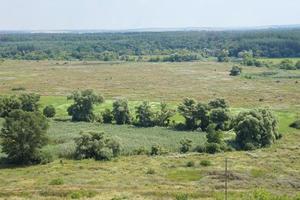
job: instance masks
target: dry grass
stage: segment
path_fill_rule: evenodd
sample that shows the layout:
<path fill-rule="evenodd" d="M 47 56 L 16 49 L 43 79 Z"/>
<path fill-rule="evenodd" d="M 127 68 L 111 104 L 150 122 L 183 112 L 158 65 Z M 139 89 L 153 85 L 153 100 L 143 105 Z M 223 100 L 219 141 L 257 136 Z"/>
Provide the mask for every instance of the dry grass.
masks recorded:
<path fill-rule="evenodd" d="M 295 79 L 291 79 L 287 77 L 278 79 L 272 78 L 263 78 L 247 79 L 239 77 L 229 77 L 228 72 L 233 64 L 227 63 L 205 62 L 179 63 L 115 63 L 93 62 L 68 62 L 65 65 L 64 62 L 44 61 L 37 62 L 33 61 L 5 61 L 0 67 L 0 93 L 13 93 L 12 88 L 23 87 L 28 91 L 37 93 L 48 96 L 64 96 L 68 94 L 73 90 L 87 88 L 93 89 L 102 94 L 109 99 L 120 96 L 126 97 L 131 100 L 170 101 L 178 102 L 185 97 L 193 97 L 205 101 L 218 97 L 224 97 L 234 106 L 246 106 L 248 107 L 270 105 L 274 107 L 285 108 L 292 106 L 299 105 L 300 94 L 299 83 L 297 84 Z M 244 69 L 244 73 L 254 74 L 269 71 L 269 69 L 248 67 Z"/>

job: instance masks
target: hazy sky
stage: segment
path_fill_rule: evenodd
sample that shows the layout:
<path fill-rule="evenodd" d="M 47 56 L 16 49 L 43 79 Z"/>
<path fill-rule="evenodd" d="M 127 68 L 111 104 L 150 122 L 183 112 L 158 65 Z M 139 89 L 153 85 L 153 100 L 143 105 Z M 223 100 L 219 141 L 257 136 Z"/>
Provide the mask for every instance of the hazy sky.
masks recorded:
<path fill-rule="evenodd" d="M 149 28 L 194 27 L 230 27 L 249 26 L 272 25 L 295 24 L 300 24 L 300 0 L 0 0 L 0 30 L 27 30 L 79 29 L 121 29 L 144 28 Z"/>

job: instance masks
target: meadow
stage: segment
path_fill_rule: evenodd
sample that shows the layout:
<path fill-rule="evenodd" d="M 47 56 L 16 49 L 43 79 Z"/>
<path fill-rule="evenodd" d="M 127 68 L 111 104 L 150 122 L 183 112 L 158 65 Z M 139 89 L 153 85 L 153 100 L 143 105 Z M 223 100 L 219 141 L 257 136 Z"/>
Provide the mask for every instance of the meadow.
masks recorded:
<path fill-rule="evenodd" d="M 237 63 L 197 62 L 168 63 L 123 62 L 43 61 L 17 61 L 7 60 L 0 65 L 0 93 L 4 95 L 19 94 L 23 92 L 33 92 L 41 95 L 41 109 L 46 105 L 54 105 L 58 114 L 50 122 L 49 132 L 50 144 L 44 148 L 56 154 L 56 160 L 51 164 L 26 167 L 18 167 L 0 166 L 0 199 L 129 199 L 167 199 L 179 199 L 181 194 L 187 194 L 190 199 L 223 199 L 224 183 L 224 157 L 229 158 L 229 199 L 256 199 L 252 194 L 268 191 L 276 195 L 297 196 L 300 189 L 300 131 L 289 127 L 289 124 L 299 117 L 300 107 L 300 72 L 265 68 L 244 67 L 241 77 L 229 77 L 229 70 Z M 231 104 L 231 113 L 235 116 L 240 110 L 269 106 L 274 110 L 280 122 L 279 128 L 284 137 L 270 148 L 247 152 L 239 151 L 222 153 L 213 155 L 196 153 L 184 154 L 178 153 L 180 139 L 188 138 L 193 141 L 193 147 L 206 141 L 205 134 L 197 131 L 176 131 L 169 128 L 154 127 L 150 128 L 138 128 L 127 125 L 118 126 L 95 123 L 71 123 L 65 109 L 73 102 L 67 100 L 66 96 L 76 89 L 93 89 L 107 100 L 95 108 L 95 113 L 99 113 L 106 108 L 110 108 L 114 99 L 120 97 L 128 98 L 131 111 L 144 100 L 148 100 L 154 108 L 158 107 L 160 101 L 166 101 L 174 110 L 184 97 L 192 97 L 200 101 L 206 102 L 217 97 L 225 98 Z M 91 160 L 76 161 L 63 158 L 74 148 L 73 139 L 78 136 L 81 130 L 105 131 L 121 143 L 123 156 L 108 162 L 102 162 Z M 149 148 L 154 144 L 160 144 L 170 152 L 166 155 L 153 157 L 142 155 L 130 155 L 135 150 L 141 147 Z M 177 114 L 173 118 L 176 122 L 183 121 L 182 117 Z M 187 167 L 187 162 L 193 162 L 194 166 Z"/>

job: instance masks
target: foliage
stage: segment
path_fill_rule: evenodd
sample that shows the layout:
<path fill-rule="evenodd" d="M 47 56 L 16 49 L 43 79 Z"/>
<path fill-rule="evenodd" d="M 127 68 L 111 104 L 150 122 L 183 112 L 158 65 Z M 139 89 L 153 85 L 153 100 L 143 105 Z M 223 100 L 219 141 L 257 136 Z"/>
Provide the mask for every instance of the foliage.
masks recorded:
<path fill-rule="evenodd" d="M 105 137 L 104 133 L 102 132 L 80 132 L 81 136 L 79 138 L 75 139 L 76 146 L 75 157 L 77 159 L 86 159 L 93 158 L 96 160 L 110 160 L 114 157 L 118 156 L 120 152 L 120 147 L 119 143 L 109 138 Z"/>
<path fill-rule="evenodd" d="M 220 144 L 216 143 L 207 143 L 206 146 L 206 152 L 212 154 L 218 153 L 221 152 L 221 148 Z"/>
<path fill-rule="evenodd" d="M 165 127 L 163 126 L 168 126 L 170 123 L 170 118 L 174 116 L 175 115 L 175 111 L 171 109 L 169 109 L 167 104 L 162 102 L 160 104 L 160 110 L 155 113 L 154 121 L 155 125 Z"/>
<path fill-rule="evenodd" d="M 200 165 L 205 167 L 213 165 L 212 164 L 210 160 L 201 160 L 200 163 Z"/>
<path fill-rule="evenodd" d="M 94 121 L 95 117 L 95 116 L 93 112 L 94 106 L 95 104 L 99 104 L 104 102 L 104 98 L 100 95 L 95 94 L 92 90 L 84 90 L 82 91 L 74 91 L 72 95 L 68 96 L 68 100 L 73 100 L 74 102 L 67 110 L 69 115 L 72 116 L 72 121 L 84 121 L 89 122 Z"/>
<path fill-rule="evenodd" d="M 234 129 L 236 133 L 236 141 L 238 145 L 239 145 L 241 149 L 250 150 L 258 148 L 270 146 L 275 140 L 279 138 L 278 127 L 278 122 L 274 114 L 270 110 L 266 109 L 257 109 L 249 111 L 242 112 L 236 117 L 234 124 Z"/>
<path fill-rule="evenodd" d="M 0 134 L 1 140 L 2 149 L 7 155 L 8 160 L 14 163 L 19 164 L 26 164 L 37 163 L 41 162 L 40 149 L 45 145 L 47 141 L 46 132 L 48 128 L 48 124 L 46 119 L 41 113 L 37 112 L 27 112 L 20 110 L 13 110 L 5 120 L 3 127 Z"/>
<path fill-rule="evenodd" d="M 300 69 L 300 61 L 297 61 L 297 63 L 295 65 L 296 68 L 299 69 Z"/>
<path fill-rule="evenodd" d="M 113 109 L 112 114 L 113 112 L 114 120 L 115 120 L 117 124 L 130 124 L 131 122 L 131 117 L 128 105 L 128 103 L 127 99 L 117 99 L 113 104 Z"/>
<path fill-rule="evenodd" d="M 211 109 L 215 109 L 220 108 L 225 109 L 229 108 L 229 104 L 225 101 L 226 100 L 221 98 L 217 98 L 215 99 L 210 101 L 208 104 L 210 108 Z"/>
<path fill-rule="evenodd" d="M 55 107 L 51 105 L 47 106 L 43 109 L 43 113 L 45 117 L 46 116 L 48 118 L 53 118 L 55 116 L 56 112 Z"/>
<path fill-rule="evenodd" d="M 228 129 L 231 118 L 230 113 L 226 110 L 222 108 L 215 108 L 217 109 L 212 109 L 210 113 L 210 118 L 209 116 L 210 121 L 216 125 L 215 129 L 218 130 L 226 130 Z"/>
<path fill-rule="evenodd" d="M 175 199 L 178 200 L 188 200 L 189 198 L 188 199 L 188 194 L 177 194 Z"/>
<path fill-rule="evenodd" d="M 288 59 L 286 59 L 282 61 L 281 62 L 279 65 L 280 68 L 282 69 L 289 70 L 293 70 L 297 69 L 292 60 Z"/>
<path fill-rule="evenodd" d="M 39 105 L 38 103 L 40 99 L 40 95 L 35 94 L 31 93 L 33 94 L 21 94 L 19 98 L 21 102 L 21 109 L 25 111 L 31 112 L 38 111 Z"/>
<path fill-rule="evenodd" d="M 193 161 L 188 161 L 186 165 L 188 167 L 194 167 L 195 166 L 195 162 Z"/>
<path fill-rule="evenodd" d="M 153 145 L 151 148 L 150 155 L 153 156 L 162 155 L 166 153 L 166 150 L 162 147 L 159 145 Z"/>
<path fill-rule="evenodd" d="M 112 123 L 114 117 L 112 111 L 110 109 L 106 108 L 104 111 L 103 113 L 102 111 L 102 118 L 104 123 Z"/>
<path fill-rule="evenodd" d="M 237 66 L 233 66 L 231 70 L 230 71 L 230 76 L 237 76 L 241 74 L 242 70 L 243 69 Z"/>
<path fill-rule="evenodd" d="M 300 129 L 300 120 L 298 120 L 294 121 L 291 125 L 290 123 L 290 127 L 298 129 Z"/>
<path fill-rule="evenodd" d="M 218 62 L 228 62 L 229 60 L 229 51 L 227 49 L 223 49 L 219 51 L 217 56 Z"/>
<path fill-rule="evenodd" d="M 4 96 L 6 97 L 0 97 L 0 117 L 7 117 L 11 111 L 18 109 L 21 109 L 21 102 L 17 96 L 9 96 L 11 97 Z"/>
<path fill-rule="evenodd" d="M 190 149 L 192 146 L 192 140 L 188 139 L 183 139 L 185 140 L 181 140 L 180 143 L 181 144 L 180 148 L 180 152 L 183 153 L 188 153 L 186 152 L 190 151 Z"/>
<path fill-rule="evenodd" d="M 206 139 L 207 137 L 207 142 L 210 143 L 216 143 L 221 144 L 223 141 L 223 133 L 220 131 L 216 131 L 216 125 L 214 124 L 210 124 L 207 130 Z"/>
<path fill-rule="evenodd" d="M 186 128 L 189 129 L 195 129 L 197 126 L 197 118 L 195 117 L 196 107 L 196 101 L 193 99 L 189 98 L 185 98 L 182 103 L 178 106 L 178 111 L 185 119 Z"/>
<path fill-rule="evenodd" d="M 142 127 L 149 127 L 154 126 L 154 113 L 151 109 L 149 102 L 144 101 L 142 104 L 136 107 L 136 112 L 137 124 Z"/>

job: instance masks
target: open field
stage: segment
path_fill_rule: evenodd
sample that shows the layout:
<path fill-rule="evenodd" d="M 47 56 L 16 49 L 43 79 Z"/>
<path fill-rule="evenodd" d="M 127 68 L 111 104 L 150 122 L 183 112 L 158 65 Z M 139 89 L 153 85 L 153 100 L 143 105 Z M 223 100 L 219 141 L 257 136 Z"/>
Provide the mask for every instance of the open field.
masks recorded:
<path fill-rule="evenodd" d="M 27 61 L 6 61 L 0 65 L 0 92 L 3 94 L 14 93 L 13 88 L 24 87 L 27 92 L 35 92 L 45 96 L 66 96 L 72 91 L 78 89 L 92 89 L 104 95 L 106 99 L 112 99 L 116 97 L 126 97 L 130 100 L 143 100 L 156 101 L 179 102 L 185 97 L 193 97 L 202 101 L 206 101 L 218 97 L 222 97 L 229 101 L 232 106 L 237 107 L 247 106 L 248 107 L 270 105 L 277 108 L 286 108 L 298 105 L 300 97 L 299 86 L 299 77 L 290 78 L 295 73 L 299 75 L 299 72 L 292 71 L 279 78 L 274 77 L 268 78 L 257 76 L 251 79 L 236 77 L 230 77 L 228 72 L 233 64 L 229 63 L 203 62 L 177 63 L 128 63 L 112 62 L 108 63 L 102 62 L 83 62 Z M 244 74 L 260 74 L 272 69 L 244 67 Z"/>
<path fill-rule="evenodd" d="M 51 164 L 26 167 L 0 166 L 0 199 L 86 199 L 133 200 L 137 199 L 152 200 L 174 200 L 178 194 L 188 194 L 189 199 L 223 199 L 224 183 L 224 157 L 229 158 L 229 199 L 238 199 L 253 200 L 245 197 L 260 187 L 277 195 L 287 195 L 292 197 L 300 194 L 300 131 L 289 128 L 289 124 L 295 120 L 300 111 L 300 73 L 296 71 L 286 71 L 263 68 L 244 67 L 242 77 L 232 77 L 228 75 L 233 63 L 200 62 L 178 63 L 67 62 L 45 61 L 6 61 L 0 65 L 0 94 L 18 94 L 24 92 L 33 92 L 41 94 L 41 107 L 52 104 L 57 109 L 57 116 L 50 123 L 49 135 L 51 143 L 43 149 L 53 152 L 57 159 Z M 153 107 L 157 107 L 160 101 L 167 101 L 173 109 L 185 97 L 192 97 L 205 102 L 217 97 L 222 97 L 230 102 L 232 115 L 244 109 L 270 106 L 275 112 L 280 122 L 279 128 L 284 137 L 270 148 L 247 152 L 227 152 L 214 155 L 202 154 L 178 154 L 179 141 L 184 138 L 193 139 L 193 147 L 206 141 L 205 133 L 177 131 L 167 128 L 137 128 L 130 126 L 105 125 L 96 123 L 74 123 L 69 121 L 66 110 L 72 102 L 66 100 L 66 96 L 76 89 L 93 89 L 105 96 L 107 102 L 96 107 L 95 112 L 98 113 L 105 108 L 110 108 L 115 97 L 126 97 L 130 100 L 129 105 L 131 110 L 143 100 L 149 100 Z M 120 142 L 125 155 L 130 154 L 139 147 L 143 146 L 148 149 L 154 144 L 159 144 L 171 152 L 167 155 L 154 157 L 146 156 L 124 156 L 108 162 L 98 162 L 91 160 L 76 161 L 63 159 L 74 147 L 73 140 L 81 130 L 104 131 Z M 211 166 L 204 166 L 199 163 L 205 159 L 211 162 Z M 178 122 L 183 120 L 178 114 L 172 119 Z M 193 161 L 196 166 L 186 167 L 188 161 Z M 26 91 L 16 91 L 12 89 L 24 87 Z"/>

